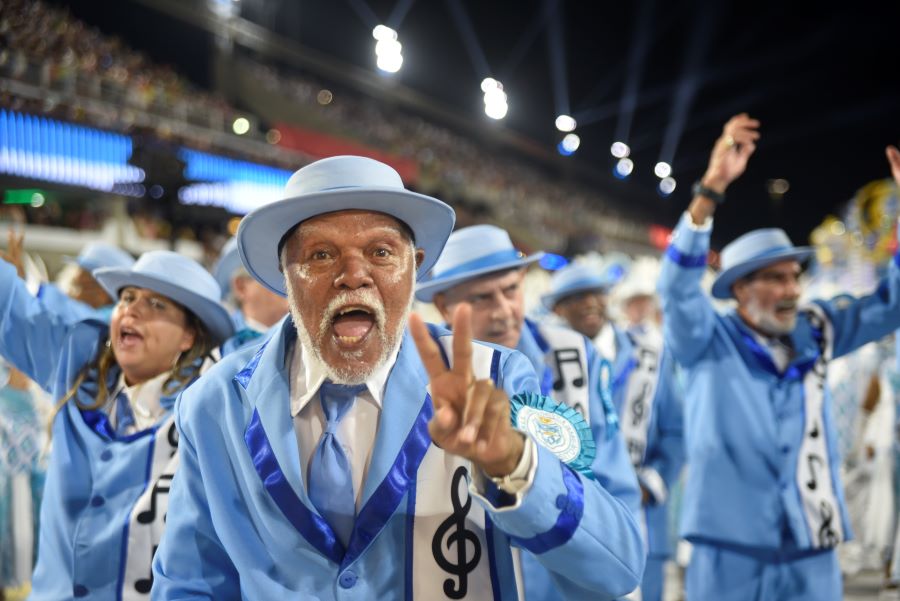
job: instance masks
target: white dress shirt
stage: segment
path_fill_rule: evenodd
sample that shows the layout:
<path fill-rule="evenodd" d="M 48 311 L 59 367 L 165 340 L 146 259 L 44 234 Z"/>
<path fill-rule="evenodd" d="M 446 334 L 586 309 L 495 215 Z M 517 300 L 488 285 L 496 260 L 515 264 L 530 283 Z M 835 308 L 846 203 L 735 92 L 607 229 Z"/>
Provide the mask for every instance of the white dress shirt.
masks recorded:
<path fill-rule="evenodd" d="M 350 464 L 357 511 L 361 509 L 362 489 L 365 482 L 378 429 L 386 382 L 399 352 L 399 346 L 388 359 L 365 383 L 367 389 L 357 396 L 352 406 L 340 421 L 336 435 L 341 444 Z M 300 462 L 305 482 L 308 482 L 309 466 L 325 427 L 326 421 L 319 397 L 318 391 L 326 376 L 318 361 L 306 361 L 309 351 L 298 341 L 290 352 L 290 389 L 291 409 L 300 455 Z M 515 504 L 508 509 L 517 508 L 533 482 L 537 464 L 537 451 L 531 438 L 526 436 L 523 455 L 510 477 L 500 488 L 515 496 Z M 473 476 L 471 492 L 483 495 L 487 478 L 476 472 Z"/>
<path fill-rule="evenodd" d="M 359 394 L 339 423 L 336 435 L 350 463 L 357 510 L 360 510 L 361 494 L 369 466 L 380 419 L 383 397 L 387 379 L 394 364 L 399 350 L 399 345 L 390 357 L 366 382 L 366 390 Z M 308 482 L 309 466 L 325 427 L 326 422 L 318 391 L 326 376 L 319 362 L 304 360 L 309 352 L 298 340 L 291 352 L 290 363 L 290 388 L 291 410 L 300 453 L 300 458 L 304 481 Z"/>
<path fill-rule="evenodd" d="M 124 392 L 129 402 L 134 418 L 134 424 L 126 429 L 125 435 L 129 435 L 146 429 L 155 426 L 164 411 L 160 403 L 163 385 L 167 379 L 171 376 L 171 372 L 165 372 L 145 382 L 129 386 L 125 383 L 124 374 L 120 374 L 119 379 L 104 409 L 114 430 L 117 426 L 116 399 L 120 392 Z"/>

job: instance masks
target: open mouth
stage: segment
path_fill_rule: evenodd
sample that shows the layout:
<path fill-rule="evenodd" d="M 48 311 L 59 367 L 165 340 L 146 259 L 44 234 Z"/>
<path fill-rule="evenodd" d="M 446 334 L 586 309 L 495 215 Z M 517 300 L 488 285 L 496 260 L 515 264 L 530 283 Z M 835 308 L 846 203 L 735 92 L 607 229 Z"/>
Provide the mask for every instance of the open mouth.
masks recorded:
<path fill-rule="evenodd" d="M 335 337 L 341 346 L 353 346 L 359 344 L 372 330 L 376 322 L 373 310 L 368 307 L 360 305 L 349 305 L 339 309 L 332 319 L 332 329 Z"/>
<path fill-rule="evenodd" d="M 128 347 L 133 346 L 139 343 L 143 340 L 143 336 L 134 328 L 124 326 L 119 329 L 119 342 L 120 346 Z"/>

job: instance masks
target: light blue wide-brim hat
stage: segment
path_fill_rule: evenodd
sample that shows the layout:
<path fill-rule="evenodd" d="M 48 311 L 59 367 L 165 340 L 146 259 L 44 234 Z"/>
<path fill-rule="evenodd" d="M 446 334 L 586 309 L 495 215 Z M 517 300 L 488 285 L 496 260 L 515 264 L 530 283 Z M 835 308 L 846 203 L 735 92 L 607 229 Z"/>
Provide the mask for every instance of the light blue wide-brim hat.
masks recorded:
<path fill-rule="evenodd" d="M 319 215 L 346 210 L 360 210 L 384 213 L 406 224 L 413 232 L 416 247 L 424 250 L 424 259 L 417 272 L 421 278 L 437 260 L 455 223 L 455 213 L 451 207 L 437 199 L 405 189 L 398 173 L 391 167 L 373 159 L 356 156 L 336 156 L 311 163 L 294 173 L 286 185 L 284 199 L 257 208 L 242 219 L 237 236 L 239 251 L 243 264 L 249 273 L 269 289 L 284 296 L 286 292 L 278 254 L 280 242 L 287 233 L 303 221 Z"/>
<path fill-rule="evenodd" d="M 598 291 L 607 292 L 613 283 L 610 278 L 606 277 L 594 267 L 582 264 L 569 264 L 556 272 L 551 278 L 549 291 L 541 297 L 542 304 L 548 309 L 552 310 L 563 298 L 576 294 L 589 291 Z"/>
<path fill-rule="evenodd" d="M 714 281 L 711 292 L 714 297 L 720 299 L 728 299 L 732 297 L 731 287 L 739 279 L 759 269 L 778 262 L 787 260 L 806 261 L 815 251 L 810 247 L 795 247 L 782 229 L 776 228 L 765 228 L 751 231 L 734 240 L 723 249 L 721 255 L 721 271 Z"/>
<path fill-rule="evenodd" d="M 212 271 L 213 276 L 219 285 L 222 291 L 223 300 L 230 293 L 232 275 L 242 265 L 238 248 L 237 238 L 234 237 L 228 240 L 221 250 L 217 261 Z"/>
<path fill-rule="evenodd" d="M 465 281 L 495 272 L 526 266 L 539 260 L 544 256 L 543 251 L 526 256 L 515 248 L 508 233 L 499 227 L 488 225 L 476 225 L 457 230 L 450 235 L 443 252 L 427 278 L 421 281 L 416 290 L 416 298 L 423 302 L 431 302 L 435 294 L 445 291 Z"/>
<path fill-rule="evenodd" d="M 101 242 L 93 242 L 86 245 L 81 251 L 77 257 L 72 257 L 68 256 L 64 257 L 64 262 L 75 263 L 85 270 L 91 272 L 96 269 L 108 267 L 129 268 L 135 263 L 135 258 L 127 252 L 113 245 Z"/>
<path fill-rule="evenodd" d="M 112 298 L 117 299 L 121 288 L 128 286 L 146 288 L 171 299 L 195 314 L 208 330 L 216 345 L 220 344 L 233 335 L 234 327 L 228 312 L 220 302 L 221 292 L 217 283 L 210 273 L 197 262 L 172 251 L 159 250 L 143 253 L 131 268 L 102 268 L 94 271 L 93 275 Z"/>

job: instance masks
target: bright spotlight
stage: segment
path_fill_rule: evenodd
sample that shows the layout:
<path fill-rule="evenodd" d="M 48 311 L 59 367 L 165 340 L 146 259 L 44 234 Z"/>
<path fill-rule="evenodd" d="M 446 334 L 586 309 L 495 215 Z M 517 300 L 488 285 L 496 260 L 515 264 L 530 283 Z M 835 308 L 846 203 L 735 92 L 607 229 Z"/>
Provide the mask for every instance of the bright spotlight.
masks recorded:
<path fill-rule="evenodd" d="M 617 141 L 612 144 L 610 149 L 612 156 L 619 159 L 627 157 L 630 155 L 630 147 L 623 142 Z"/>
<path fill-rule="evenodd" d="M 482 81 L 481 88 L 484 93 L 485 112 L 488 117 L 499 120 L 505 117 L 508 110 L 507 95 L 504 91 L 501 83 L 493 78 L 486 78 Z"/>
<path fill-rule="evenodd" d="M 676 180 L 672 177 L 669 176 L 662 179 L 659 184 L 659 190 L 660 194 L 664 196 L 668 196 L 674 192 L 676 185 Z"/>
<path fill-rule="evenodd" d="M 249 131 L 250 127 L 250 123 L 245 117 L 239 117 L 234 120 L 232 127 L 234 133 L 238 135 L 244 135 Z"/>
<path fill-rule="evenodd" d="M 563 138 L 562 143 L 562 147 L 566 150 L 571 153 L 575 152 L 580 146 L 580 138 L 577 134 L 569 133 Z"/>
<path fill-rule="evenodd" d="M 391 28 L 380 24 L 373 29 L 372 34 L 375 39 L 379 41 L 386 40 L 397 40 L 397 32 Z"/>
<path fill-rule="evenodd" d="M 395 73 L 400 70 L 403 60 L 402 54 L 393 54 L 392 55 L 378 56 L 376 62 L 378 68 L 383 71 L 389 73 Z"/>
<path fill-rule="evenodd" d="M 572 132 L 576 127 L 576 122 L 574 118 L 568 115 L 559 115 L 555 121 L 555 125 L 558 130 L 562 132 Z"/>
<path fill-rule="evenodd" d="M 487 94 L 491 90 L 497 88 L 499 83 L 498 81 L 489 77 L 484 79 L 481 83 L 481 90 Z"/>
<path fill-rule="evenodd" d="M 485 112 L 488 117 L 498 120 L 504 118 L 508 111 L 508 106 L 506 102 L 491 102 L 485 104 Z"/>
<path fill-rule="evenodd" d="M 630 158 L 624 157 L 617 161 L 614 171 L 615 176 L 621 179 L 627 178 L 632 172 L 634 168 L 634 163 Z"/>
<path fill-rule="evenodd" d="M 655 165 L 654 170 L 655 175 L 660 178 L 667 178 L 671 174 L 672 170 L 671 165 L 665 162 L 661 161 Z"/>
<path fill-rule="evenodd" d="M 377 41 L 375 48 L 376 62 L 377 67 L 382 71 L 389 73 L 396 73 L 401 67 L 403 62 L 402 49 L 402 45 L 397 39 L 397 32 L 390 28 L 383 25 L 378 25 L 372 32 L 373 36 Z"/>
<path fill-rule="evenodd" d="M 30 203 L 32 207 L 38 208 L 43 206 L 45 203 L 45 199 L 44 195 L 39 192 L 36 192 L 32 194 Z"/>

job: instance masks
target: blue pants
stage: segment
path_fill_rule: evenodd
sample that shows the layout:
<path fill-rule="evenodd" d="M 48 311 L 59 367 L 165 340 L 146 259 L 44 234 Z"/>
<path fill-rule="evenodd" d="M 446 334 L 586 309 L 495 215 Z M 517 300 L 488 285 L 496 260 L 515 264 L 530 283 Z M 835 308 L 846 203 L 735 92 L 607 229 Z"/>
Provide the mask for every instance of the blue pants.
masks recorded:
<path fill-rule="evenodd" d="M 664 571 L 665 557 L 658 557 L 648 556 L 644 573 L 641 585 L 641 595 L 642 601 L 662 601 L 663 595 Z"/>
<path fill-rule="evenodd" d="M 832 550 L 797 555 L 793 558 L 775 557 L 759 552 L 747 553 L 718 545 L 698 542 L 694 544 L 690 563 L 687 569 L 686 584 L 687 601 L 842 601 L 842 580 L 836 553 Z"/>

